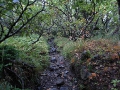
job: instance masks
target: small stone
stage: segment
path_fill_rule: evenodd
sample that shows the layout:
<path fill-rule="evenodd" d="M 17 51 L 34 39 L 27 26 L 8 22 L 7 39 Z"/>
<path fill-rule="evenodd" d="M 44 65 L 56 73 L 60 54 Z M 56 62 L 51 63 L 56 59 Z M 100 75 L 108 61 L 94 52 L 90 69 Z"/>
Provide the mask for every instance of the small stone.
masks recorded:
<path fill-rule="evenodd" d="M 57 48 L 53 47 L 51 48 L 52 52 L 55 52 L 57 50 L 55 49 Z"/>
<path fill-rule="evenodd" d="M 60 75 L 58 74 L 54 74 L 55 77 L 58 77 Z"/>
<path fill-rule="evenodd" d="M 92 59 L 95 60 L 99 59 L 100 57 L 101 56 L 97 54 L 95 55 L 94 55 Z"/>
<path fill-rule="evenodd" d="M 73 85 L 72 81 L 68 81 L 67 80 L 66 85 L 72 87 Z"/>
<path fill-rule="evenodd" d="M 49 53 L 52 53 L 56 52 L 56 48 L 53 46 L 51 46 Z"/>
<path fill-rule="evenodd" d="M 100 68 L 104 67 L 102 66 L 104 65 L 100 65 Z"/>
<path fill-rule="evenodd" d="M 60 64 L 63 64 L 65 62 L 61 61 Z"/>
<path fill-rule="evenodd" d="M 65 71 L 65 74 L 69 73 L 69 71 Z"/>
<path fill-rule="evenodd" d="M 64 68 L 65 66 L 64 65 L 60 65 L 59 68 Z"/>
<path fill-rule="evenodd" d="M 95 67 L 95 69 L 99 69 L 99 67 Z"/>
<path fill-rule="evenodd" d="M 43 88 L 39 86 L 40 87 L 38 87 L 34 90 L 43 90 Z"/>
<path fill-rule="evenodd" d="M 81 69 L 81 73 L 80 71 L 81 77 L 81 79 L 85 80 L 92 74 L 87 70 L 86 66 L 82 66 Z"/>
<path fill-rule="evenodd" d="M 67 77 L 67 74 L 64 74 L 63 77 Z"/>
<path fill-rule="evenodd" d="M 56 88 L 48 88 L 50 89 L 46 89 L 49 90 L 59 90 Z"/>
<path fill-rule="evenodd" d="M 64 59 L 63 55 L 62 57 L 61 55 L 59 58 L 59 61 L 63 61 Z"/>
<path fill-rule="evenodd" d="M 89 52 L 85 50 L 85 51 L 82 52 L 81 56 L 81 60 L 88 60 L 86 59 L 90 58 L 90 53 Z"/>
<path fill-rule="evenodd" d="M 62 79 L 57 79 L 56 84 L 57 85 L 63 85 L 64 84 L 64 80 Z"/>
<path fill-rule="evenodd" d="M 43 74 L 45 73 L 41 74 L 41 76 L 47 76 L 47 74 Z"/>
<path fill-rule="evenodd" d="M 76 81 L 74 81 L 75 85 L 77 85 L 79 83 Z"/>
<path fill-rule="evenodd" d="M 53 66 L 51 65 L 49 68 L 50 71 L 57 70 L 59 68 L 55 66 Z"/>
<path fill-rule="evenodd" d="M 51 65 L 49 68 L 50 71 L 53 71 L 54 69 L 53 65 L 52 67 Z"/>
<path fill-rule="evenodd" d="M 71 90 L 67 87 L 60 87 L 60 90 Z"/>
<path fill-rule="evenodd" d="M 51 57 L 51 62 L 57 62 L 57 61 L 56 57 Z"/>

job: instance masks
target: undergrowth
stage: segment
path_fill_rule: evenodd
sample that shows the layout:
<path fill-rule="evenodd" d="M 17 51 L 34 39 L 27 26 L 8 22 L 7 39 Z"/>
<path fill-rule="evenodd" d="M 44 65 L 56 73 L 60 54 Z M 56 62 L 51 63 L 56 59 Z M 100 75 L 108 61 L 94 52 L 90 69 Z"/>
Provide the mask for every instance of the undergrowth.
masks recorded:
<path fill-rule="evenodd" d="M 14 87 L 9 83 L 7 81 L 4 81 L 0 82 L 0 90 L 21 90 L 21 89 Z M 24 89 L 25 90 L 31 90 L 29 89 Z M 23 90 L 23 89 L 22 89 L 22 90 Z"/>
<path fill-rule="evenodd" d="M 61 50 L 61 48 L 62 48 L 69 42 L 70 42 L 68 38 L 60 37 L 56 37 L 55 40 L 56 45 L 60 48 L 57 49 Z"/>
<path fill-rule="evenodd" d="M 62 53 L 65 57 L 70 59 L 71 58 L 72 58 L 75 53 L 75 51 L 79 51 L 77 50 L 81 51 L 82 50 L 83 52 L 84 46 L 84 41 L 80 40 L 79 40 L 75 42 L 72 41 L 67 38 L 61 37 L 57 37 L 59 38 L 55 39 L 55 41 L 57 45 L 61 51 Z M 61 48 L 62 48 L 62 49 L 61 50 Z"/>
<path fill-rule="evenodd" d="M 12 37 L 10 38 L 5 41 L 6 42 L 1 43 L 1 46 L 4 45 L 12 46 L 16 48 L 18 51 L 19 49 L 19 57 L 15 60 L 21 61 L 19 62 L 23 62 L 34 65 L 36 68 L 36 70 L 42 70 L 46 67 L 47 67 L 49 63 L 48 60 L 49 56 L 48 55 L 48 46 L 45 38 L 41 37 L 39 41 L 34 44 L 32 44 L 33 40 L 37 37 L 36 35 L 32 35 L 31 38 L 27 37 L 16 37 L 18 36 Z"/>
<path fill-rule="evenodd" d="M 76 41 L 75 42 L 71 41 L 67 38 L 61 37 L 59 37 L 55 40 L 59 48 L 61 48 L 62 45 L 62 54 L 66 57 L 70 59 L 75 55 L 78 53 L 81 53 L 85 50 L 89 50 L 90 52 L 90 53 L 94 54 L 98 53 L 96 54 L 100 54 L 100 55 L 105 53 L 106 52 L 110 52 L 115 53 L 120 50 L 120 41 L 118 41 L 118 39 L 113 40 L 115 39 L 100 38 L 99 39 L 97 38 L 93 38 L 85 41 L 80 38 Z"/>
<path fill-rule="evenodd" d="M 22 37 L 18 36 L 12 37 L 8 39 L 2 43 L 0 45 L 0 59 L 1 57 L 0 64 L 0 90 L 22 90 L 16 87 L 14 87 L 9 83 L 7 81 L 3 81 L 3 77 L 2 79 L 3 73 L 3 67 L 10 64 L 8 61 L 10 60 L 14 60 L 16 62 L 20 62 L 22 65 L 22 61 L 23 62 L 28 64 L 26 65 L 35 66 L 35 72 L 34 74 L 27 72 L 28 73 L 31 75 L 35 75 L 35 76 L 40 72 L 46 68 L 49 64 L 48 58 L 49 59 L 48 51 L 48 47 L 47 40 L 43 37 L 41 37 L 39 41 L 34 44 L 32 44 L 33 42 L 37 37 L 36 35 L 32 35 L 30 39 L 30 37 L 25 37 L 27 36 Z M 20 70 L 24 70 L 20 67 L 19 66 L 21 65 L 16 66 L 18 67 L 13 67 L 14 68 L 16 68 L 18 73 L 20 74 L 22 79 L 27 80 L 26 76 L 22 76 L 22 73 L 26 74 L 25 73 L 25 71 L 20 72 Z M 36 81 L 36 77 L 35 78 L 31 77 L 31 83 Z M 4 63 L 4 61 L 5 63 L 7 59 L 7 64 Z M 30 90 L 28 89 L 23 89 L 26 90 Z M 20 69 L 18 70 L 17 68 L 18 68 Z M 14 79 L 13 76 L 12 78 Z M 26 82 L 28 81 L 23 81 Z M 35 80 L 33 80 L 34 78 Z M 25 85 L 27 85 L 26 83 Z"/>
<path fill-rule="evenodd" d="M 80 37 L 77 41 L 74 42 L 69 40 L 69 39 L 62 37 L 56 39 L 58 47 L 61 47 L 62 44 L 62 47 L 61 51 L 64 56 L 69 60 L 70 60 L 70 68 L 71 70 L 76 76 L 80 81 L 86 79 L 90 79 L 87 81 L 91 83 L 88 83 L 85 87 L 80 83 L 79 85 L 80 89 L 85 89 L 89 87 L 89 86 L 93 84 L 93 86 L 98 87 L 100 87 L 100 83 L 99 80 L 97 80 L 97 74 L 99 77 L 99 75 L 101 71 L 106 74 L 106 73 L 108 69 L 109 71 L 108 66 L 113 64 L 114 62 L 114 66 L 111 67 L 118 67 L 116 63 L 118 63 L 117 60 L 119 61 L 120 59 L 120 43 L 119 39 L 109 38 L 94 38 L 86 40 L 82 40 Z M 119 90 L 116 87 L 116 86 L 119 82 L 119 80 L 112 80 L 113 88 L 110 90 Z M 105 90 L 106 90 L 106 86 L 103 85 L 106 83 L 103 83 L 101 88 L 105 88 Z M 107 77 L 104 78 L 105 75 L 103 74 L 104 75 L 100 77 L 103 79 L 106 79 Z M 102 69 L 99 68 L 102 66 L 104 66 L 104 68 Z M 98 86 L 95 86 L 97 82 L 98 84 L 99 82 Z M 115 73 L 119 72 L 116 68 L 116 72 Z M 88 77 L 86 77 L 86 76 L 88 72 Z M 110 79 L 111 79 L 110 73 L 109 75 Z M 87 72 L 86 74 L 86 70 L 88 70 Z M 119 74 L 118 77 L 119 79 Z M 93 82 L 91 81 L 94 80 Z M 90 89 L 93 90 L 95 89 Z M 95 81 L 96 79 L 97 81 Z M 117 77 L 117 74 L 116 75 Z"/>

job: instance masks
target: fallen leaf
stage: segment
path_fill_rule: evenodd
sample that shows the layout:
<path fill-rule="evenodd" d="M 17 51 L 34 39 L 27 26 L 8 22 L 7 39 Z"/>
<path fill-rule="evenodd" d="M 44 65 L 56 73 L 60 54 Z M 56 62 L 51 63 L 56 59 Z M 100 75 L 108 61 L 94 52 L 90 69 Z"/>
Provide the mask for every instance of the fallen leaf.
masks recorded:
<path fill-rule="evenodd" d="M 89 79 L 92 79 L 96 77 L 98 75 L 95 73 L 91 73 L 91 76 L 90 74 Z"/>
<path fill-rule="evenodd" d="M 74 63 L 75 61 L 75 59 L 73 57 L 71 60 L 71 63 Z"/>
<path fill-rule="evenodd" d="M 103 70 L 105 73 L 108 69 L 108 67 L 105 67 Z"/>
<path fill-rule="evenodd" d="M 86 62 L 88 65 L 90 63 L 91 59 L 92 58 L 88 58 Z"/>
<path fill-rule="evenodd" d="M 111 53 L 111 59 L 114 60 L 116 59 L 119 60 L 119 55 L 117 53 L 113 53 L 112 55 Z"/>

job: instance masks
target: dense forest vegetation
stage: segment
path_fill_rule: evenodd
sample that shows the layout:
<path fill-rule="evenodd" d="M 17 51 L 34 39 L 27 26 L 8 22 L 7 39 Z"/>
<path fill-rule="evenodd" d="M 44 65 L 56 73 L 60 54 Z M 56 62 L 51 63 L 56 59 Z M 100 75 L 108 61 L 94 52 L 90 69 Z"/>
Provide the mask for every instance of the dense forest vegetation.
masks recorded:
<path fill-rule="evenodd" d="M 50 63 L 51 53 L 56 52 L 55 54 L 59 52 L 65 59 L 70 66 L 69 67 L 70 71 L 74 74 L 77 79 L 77 85 L 78 89 L 65 89 L 58 87 L 61 90 L 120 90 L 120 69 L 119 71 L 120 65 L 120 0 L 0 0 L 0 90 L 59 90 L 50 88 L 46 89 L 37 88 L 42 87 L 41 82 L 44 81 L 40 79 L 45 69 L 50 68 L 51 62 Z M 54 60 L 54 58 L 51 59 Z"/>

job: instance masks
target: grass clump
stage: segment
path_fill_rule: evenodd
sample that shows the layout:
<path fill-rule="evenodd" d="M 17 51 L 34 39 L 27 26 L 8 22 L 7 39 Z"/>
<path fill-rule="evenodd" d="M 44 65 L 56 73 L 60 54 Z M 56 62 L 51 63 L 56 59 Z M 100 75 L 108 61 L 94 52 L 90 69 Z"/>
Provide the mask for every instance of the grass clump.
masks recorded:
<path fill-rule="evenodd" d="M 74 55 L 75 53 L 79 51 L 83 51 L 84 49 L 84 41 L 80 40 L 76 41 L 77 42 L 72 41 L 67 38 L 63 37 L 59 37 L 54 41 L 58 44 L 56 45 L 63 49 L 60 50 L 62 50 L 62 54 L 67 58 L 71 59 Z"/>
<path fill-rule="evenodd" d="M 19 51 L 15 49 L 15 47 L 14 46 L 6 45 L 1 45 L 0 48 L 0 56 L 1 60 L 0 63 L 6 62 L 4 61 L 7 60 L 16 60 L 14 59 L 18 58 L 18 55 Z"/>
<path fill-rule="evenodd" d="M 55 40 L 56 45 L 60 48 L 59 49 L 63 48 L 65 45 L 66 44 L 71 41 L 67 38 L 61 37 L 57 37 Z"/>
<path fill-rule="evenodd" d="M 74 42 L 69 42 L 66 44 L 65 45 L 63 48 L 63 51 L 62 52 L 64 56 L 70 59 L 73 55 L 73 52 L 76 48 Z"/>

